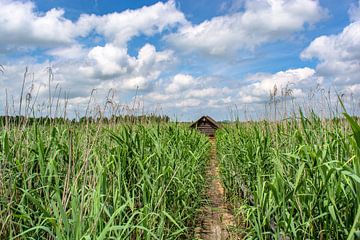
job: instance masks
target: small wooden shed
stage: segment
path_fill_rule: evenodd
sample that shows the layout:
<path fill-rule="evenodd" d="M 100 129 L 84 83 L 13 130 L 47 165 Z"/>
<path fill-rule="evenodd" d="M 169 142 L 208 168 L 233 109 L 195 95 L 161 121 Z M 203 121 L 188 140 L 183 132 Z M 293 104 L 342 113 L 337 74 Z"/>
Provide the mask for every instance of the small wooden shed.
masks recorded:
<path fill-rule="evenodd" d="M 215 120 L 208 116 L 203 116 L 200 118 L 189 127 L 197 129 L 202 133 L 210 137 L 214 137 L 217 129 L 221 127 L 220 126 Z"/>

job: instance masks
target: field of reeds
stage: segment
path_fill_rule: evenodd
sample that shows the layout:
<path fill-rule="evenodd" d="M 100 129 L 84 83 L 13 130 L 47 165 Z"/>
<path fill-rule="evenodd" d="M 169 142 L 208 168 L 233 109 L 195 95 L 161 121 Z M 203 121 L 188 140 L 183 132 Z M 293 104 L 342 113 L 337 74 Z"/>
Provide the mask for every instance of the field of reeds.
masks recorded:
<path fill-rule="evenodd" d="M 187 239 L 191 238 L 195 224 L 194 220 L 203 198 L 204 173 L 209 153 L 209 143 L 205 136 L 176 124 L 97 124 L 93 123 L 75 124 L 68 122 L 52 124 L 41 124 L 36 123 L 0 126 L 0 239 Z"/>
<path fill-rule="evenodd" d="M 19 110 L 19 116 L 0 116 L 0 239 L 194 239 L 194 229 L 198 227 L 202 207 L 208 202 L 205 189 L 207 176 L 206 169 L 210 155 L 210 143 L 207 137 L 189 128 L 189 124 L 171 123 L 169 118 L 152 115 L 109 115 L 112 117 L 85 117 L 74 120 L 63 118 L 33 118 L 21 115 Z M 238 224 L 230 229 L 246 239 L 360 239 L 360 132 L 359 119 L 346 114 L 326 119 L 318 116 L 314 112 L 294 114 L 290 117 L 275 112 L 274 117 L 261 121 L 242 122 L 236 121 L 225 124 L 216 133 L 216 146 L 221 178 L 225 189 L 225 196 Z"/>
<path fill-rule="evenodd" d="M 241 226 L 238 230 L 244 232 L 247 239 L 360 239 L 360 128 L 356 120 L 345 113 L 344 117 L 328 120 L 321 119 L 313 113 L 306 117 L 301 113 L 298 118 L 293 118 L 282 121 L 272 122 L 267 121 L 247 123 L 240 123 L 229 126 L 217 133 L 217 142 L 218 156 L 221 166 L 221 174 L 226 191 L 226 195 Z"/>

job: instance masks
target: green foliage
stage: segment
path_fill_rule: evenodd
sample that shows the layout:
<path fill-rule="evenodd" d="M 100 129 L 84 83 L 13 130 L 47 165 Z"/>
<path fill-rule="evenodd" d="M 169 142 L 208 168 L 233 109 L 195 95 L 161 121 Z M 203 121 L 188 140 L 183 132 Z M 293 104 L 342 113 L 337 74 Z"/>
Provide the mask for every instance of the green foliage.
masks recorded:
<path fill-rule="evenodd" d="M 302 115 L 300 119 L 294 119 L 280 123 L 259 122 L 228 127 L 217 134 L 218 155 L 221 162 L 221 171 L 228 199 L 232 202 L 235 209 L 247 223 L 247 238 L 252 239 L 356 239 L 360 232 L 359 218 L 360 214 L 360 128 L 356 120 L 345 114 L 348 121 L 341 119 L 322 121 L 314 114 L 308 118 Z"/>
<path fill-rule="evenodd" d="M 191 236 L 195 216 L 202 202 L 203 177 L 208 158 L 209 146 L 208 140 L 196 132 L 175 124 L 152 125 L 147 126 L 133 125 L 72 124 L 40 125 L 36 123 L 27 127 L 4 129 L 0 132 L 0 239 L 185 239 Z"/>

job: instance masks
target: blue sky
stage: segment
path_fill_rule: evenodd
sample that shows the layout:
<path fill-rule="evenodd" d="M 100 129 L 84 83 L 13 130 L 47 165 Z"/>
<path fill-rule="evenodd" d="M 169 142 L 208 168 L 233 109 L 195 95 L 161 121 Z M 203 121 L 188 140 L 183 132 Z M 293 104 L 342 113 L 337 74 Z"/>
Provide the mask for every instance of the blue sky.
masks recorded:
<path fill-rule="evenodd" d="M 92 108 L 91 114 L 136 113 L 151 113 L 166 114 L 179 120 L 190 120 L 205 114 L 221 119 L 230 118 L 235 108 L 243 119 L 245 111 L 252 119 L 259 117 L 269 100 L 270 93 L 277 89 L 277 95 L 287 90 L 293 101 L 317 108 L 317 100 L 309 99 L 309 93 L 322 89 L 344 94 L 358 105 L 357 97 L 360 91 L 360 19 L 359 0 L 334 1 L 330 0 L 248 0 L 148 1 L 82 0 L 62 1 L 54 0 L 20 1 L 0 0 L 0 64 L 6 69 L 0 76 L 0 114 L 7 112 L 17 115 L 24 70 L 28 67 L 24 91 L 28 99 L 22 104 L 29 106 L 21 114 L 33 112 L 38 115 L 49 114 L 47 103 L 49 98 L 48 74 L 46 70 L 50 65 L 54 74 L 50 87 L 53 104 L 60 103 L 57 116 L 65 110 L 70 118 L 84 113 L 89 101 Z"/>

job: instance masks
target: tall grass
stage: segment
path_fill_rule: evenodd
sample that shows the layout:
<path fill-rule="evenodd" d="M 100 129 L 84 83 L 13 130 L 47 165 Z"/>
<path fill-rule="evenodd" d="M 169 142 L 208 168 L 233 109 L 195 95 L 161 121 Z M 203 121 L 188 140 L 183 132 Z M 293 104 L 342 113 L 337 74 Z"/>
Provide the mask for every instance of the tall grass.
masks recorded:
<path fill-rule="evenodd" d="M 221 167 L 221 172 L 226 190 L 227 197 L 233 204 L 235 210 L 247 226 L 247 239 L 351 239 L 360 238 L 360 128 L 356 120 L 347 115 L 345 119 L 336 119 L 325 121 L 313 114 L 308 117 L 302 116 L 298 119 L 294 119 L 281 122 L 257 122 L 230 126 L 217 133 L 217 146 Z"/>
<path fill-rule="evenodd" d="M 195 132 L 174 124 L 152 125 L 143 126 L 137 125 L 76 124 L 64 123 L 66 124 L 47 125 L 35 124 L 25 127 L 1 128 L 0 137 L 0 239 L 183 239 L 190 238 L 197 209 L 200 207 L 204 182 L 203 176 L 208 157 L 209 144 L 206 138 Z"/>

